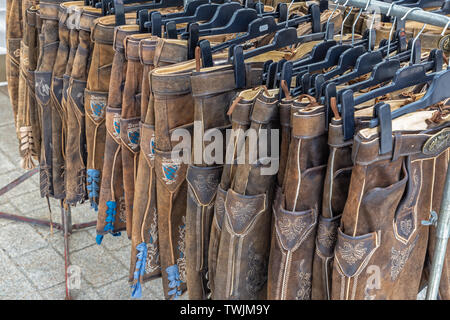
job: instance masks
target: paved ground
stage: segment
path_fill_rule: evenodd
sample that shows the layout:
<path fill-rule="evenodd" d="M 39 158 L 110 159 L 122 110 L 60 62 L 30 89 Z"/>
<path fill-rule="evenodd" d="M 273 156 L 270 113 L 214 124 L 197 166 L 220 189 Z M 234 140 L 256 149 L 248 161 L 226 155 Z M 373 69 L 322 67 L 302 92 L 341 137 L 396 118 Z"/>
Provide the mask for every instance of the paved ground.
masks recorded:
<path fill-rule="evenodd" d="M 55 230 L 52 236 L 48 228 L 0 219 L 0 299 L 65 299 L 64 272 L 64 252 L 62 232 Z M 75 232 L 70 239 L 71 263 L 80 267 L 81 273 L 80 289 L 73 292 L 73 297 L 77 299 L 130 299 L 130 288 L 127 280 L 130 260 L 130 242 L 126 236 L 116 237 L 106 236 L 101 246 L 95 244 L 95 227 Z M 18 143 L 15 134 L 12 111 L 7 94 L 6 87 L 0 87 L 0 188 L 26 172 L 19 166 Z M 0 197 L 0 212 L 16 213 L 36 218 L 47 219 L 49 214 L 45 199 L 40 198 L 38 173 L 8 193 Z M 72 209 L 72 223 L 80 223 L 95 220 L 97 215 L 86 203 Z M 143 299 L 163 299 L 161 279 L 156 279 L 143 285 Z M 52 200 L 53 221 L 60 222 L 59 202 Z"/>

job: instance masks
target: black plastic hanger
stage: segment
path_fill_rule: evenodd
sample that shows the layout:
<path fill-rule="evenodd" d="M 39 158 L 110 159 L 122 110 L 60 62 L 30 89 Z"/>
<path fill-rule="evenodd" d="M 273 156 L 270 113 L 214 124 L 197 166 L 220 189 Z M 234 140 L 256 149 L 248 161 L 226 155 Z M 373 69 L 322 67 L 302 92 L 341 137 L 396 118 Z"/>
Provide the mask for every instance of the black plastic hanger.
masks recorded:
<path fill-rule="evenodd" d="M 225 3 L 220 6 L 216 11 L 214 15 L 211 20 L 206 23 L 199 25 L 199 30 L 215 28 L 224 26 L 229 22 L 235 11 L 242 8 L 241 4 L 237 2 L 228 2 L 230 3 Z M 182 39 L 187 39 L 189 33 L 184 33 L 181 35 Z"/>
<path fill-rule="evenodd" d="M 287 20 L 287 10 L 287 5 L 284 3 L 279 3 L 276 8 L 278 23 L 275 20 L 275 16 L 269 16 L 259 17 L 248 24 L 248 28 L 245 34 L 217 45 L 212 48 L 212 53 L 217 52 L 226 48 L 234 44 L 239 44 L 263 35 L 273 33 L 285 27 L 286 23 L 283 21 L 287 21 L 288 26 L 296 26 L 302 23 L 309 22 L 311 19 L 310 15 L 307 15 Z"/>
<path fill-rule="evenodd" d="M 440 9 L 431 12 L 436 13 L 446 15 L 450 14 L 450 0 L 445 0 Z"/>
<path fill-rule="evenodd" d="M 116 26 L 123 25 L 125 24 L 125 12 L 131 12 L 138 11 L 144 9 L 155 9 L 162 8 L 183 6 L 184 2 L 183 0 L 162 0 L 156 3 L 144 4 L 133 6 L 124 6 L 124 1 L 128 0 L 115 0 L 109 4 L 114 6 L 109 9 L 109 13 L 114 14 L 116 22 Z M 139 2 L 138 0 L 133 2 Z"/>
<path fill-rule="evenodd" d="M 425 63 L 411 65 L 398 70 L 397 71 L 391 83 L 386 86 L 381 87 L 354 98 L 353 91 L 350 89 L 345 89 L 342 94 L 340 103 L 343 121 L 344 138 L 345 140 L 353 138 L 354 132 L 354 106 L 358 105 L 386 94 L 424 83 L 430 82 L 434 77 L 436 73 L 442 71 L 443 53 L 441 50 L 435 49 L 430 52 L 429 59 Z M 388 60 L 392 63 L 399 62 L 395 60 Z M 431 74 L 427 74 L 428 71 L 434 71 Z M 381 76 L 383 74 L 377 73 Z"/>
<path fill-rule="evenodd" d="M 195 11 L 194 14 L 186 16 L 181 16 L 177 17 L 169 16 L 163 17 L 160 12 L 156 11 L 151 14 L 151 21 L 145 24 L 145 26 L 151 25 L 152 34 L 161 37 L 162 25 L 166 24 L 170 22 L 174 24 L 183 23 L 195 22 L 202 21 L 208 21 L 213 17 L 220 5 L 211 3 L 212 4 L 208 3 L 198 6 Z"/>
<path fill-rule="evenodd" d="M 428 76 L 428 78 L 431 78 L 431 83 L 427 91 L 424 96 L 420 99 L 398 109 L 392 111 L 392 119 L 395 119 L 403 115 L 422 109 L 440 102 L 450 97 L 450 90 L 448 90 L 448 85 L 450 82 L 450 69 L 448 68 L 446 69 Z M 376 127 L 379 123 L 378 119 L 373 119 L 370 123 L 370 127 Z"/>
<path fill-rule="evenodd" d="M 333 38 L 334 28 L 329 28 L 328 33 L 324 32 L 316 32 L 298 37 L 296 28 L 288 27 L 277 32 L 274 37 L 272 43 L 255 49 L 247 52 L 243 55 L 245 59 L 263 54 L 263 53 L 275 50 L 289 46 L 314 41 Z M 316 10 L 317 6 L 312 6 L 312 10 Z M 312 19 L 314 20 L 315 15 L 312 15 Z M 313 21 L 314 26 L 315 21 Z M 320 14 L 319 17 L 320 20 Z"/>
<path fill-rule="evenodd" d="M 433 78 L 430 86 L 424 96 L 420 99 L 391 112 L 390 105 L 382 102 L 376 105 L 374 109 L 374 117 L 370 122 L 369 127 L 373 128 L 374 127 L 379 126 L 380 138 L 380 154 L 385 154 L 391 152 L 393 148 L 392 125 L 392 119 L 395 119 L 401 116 L 427 107 L 448 99 L 450 97 L 450 93 L 448 89 L 448 84 L 450 81 L 450 69 L 449 69 L 436 73 Z"/>
<path fill-rule="evenodd" d="M 327 31 L 329 32 L 319 32 L 297 37 L 297 30 L 294 28 L 288 28 L 278 31 L 275 35 L 272 43 L 246 52 L 244 54 L 242 46 L 234 46 L 234 55 L 230 59 L 234 66 L 235 74 L 236 88 L 244 88 L 246 83 L 245 74 L 245 67 L 244 60 L 268 52 L 289 46 L 307 42 L 333 38 L 334 27 L 331 23 L 331 27 Z"/>
<path fill-rule="evenodd" d="M 212 5 L 216 6 L 223 3 L 223 0 L 212 0 L 214 1 L 206 0 L 193 0 L 188 3 L 185 8 L 184 11 L 165 14 L 166 15 L 161 15 L 161 19 L 168 19 L 166 20 L 173 19 L 183 17 L 192 16 L 196 14 L 196 9 L 204 5 Z M 153 12 L 147 9 L 142 9 L 137 12 L 145 11 L 150 12 L 148 13 L 148 19 L 145 15 L 143 20 L 138 14 L 138 19 L 137 23 L 140 27 L 138 28 L 141 30 L 147 30 L 139 32 L 151 32 L 152 28 L 151 15 Z M 110 1 L 112 0 L 105 0 Z M 205 13 L 200 13 L 203 14 Z"/>

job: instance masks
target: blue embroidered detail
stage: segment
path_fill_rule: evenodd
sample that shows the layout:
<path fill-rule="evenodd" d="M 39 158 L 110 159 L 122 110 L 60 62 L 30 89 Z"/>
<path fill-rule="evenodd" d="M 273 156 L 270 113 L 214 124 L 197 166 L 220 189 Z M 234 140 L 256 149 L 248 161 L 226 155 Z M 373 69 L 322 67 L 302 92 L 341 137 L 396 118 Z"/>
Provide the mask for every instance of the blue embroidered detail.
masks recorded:
<path fill-rule="evenodd" d="M 142 288 L 140 280 L 141 278 L 145 273 L 145 269 L 147 254 L 147 246 L 145 242 L 141 242 L 136 248 L 138 252 L 137 255 L 137 259 L 136 266 L 134 274 L 134 283 L 132 286 L 132 298 L 141 298 L 142 296 Z"/>
<path fill-rule="evenodd" d="M 115 119 L 114 119 L 113 123 L 114 127 L 114 129 L 117 135 L 121 134 L 120 133 L 120 122 Z"/>
<path fill-rule="evenodd" d="M 128 137 L 130 141 L 133 144 L 137 144 L 135 145 L 139 144 L 139 131 L 137 130 L 135 131 L 129 131 L 128 133 Z"/>
<path fill-rule="evenodd" d="M 100 234 L 97 234 L 96 238 L 96 242 L 99 246 L 100 245 L 102 241 L 104 236 Z"/>
<path fill-rule="evenodd" d="M 106 211 L 107 216 L 105 220 L 107 223 L 104 228 L 104 231 L 110 233 L 114 236 L 120 236 L 122 232 L 111 232 L 115 229 L 114 228 L 113 224 L 115 220 L 116 210 L 117 205 L 115 201 L 107 201 L 106 204 L 108 208 Z M 97 235 L 96 240 L 97 244 L 101 244 L 103 237 L 103 235 Z"/>
<path fill-rule="evenodd" d="M 152 137 L 150 146 L 152 156 L 154 153 L 155 155 L 155 149 L 156 145 L 154 139 L 154 137 Z"/>
<path fill-rule="evenodd" d="M 103 110 L 105 106 L 105 104 L 101 102 L 99 103 L 97 103 L 93 101 L 91 101 L 90 105 L 93 115 L 97 117 L 102 117 L 103 113 Z"/>
<path fill-rule="evenodd" d="M 170 180 L 174 180 L 175 179 L 177 175 L 176 174 L 178 170 L 179 166 L 179 165 L 174 164 L 170 165 L 167 165 L 163 164 L 163 171 L 166 178 L 166 179 Z"/>
<path fill-rule="evenodd" d="M 168 292 L 169 295 L 174 295 L 174 299 L 177 299 L 181 294 L 182 293 L 180 289 L 181 282 L 179 273 L 178 268 L 179 267 L 175 264 L 170 266 L 166 268 L 166 271 L 168 275 L 169 287 L 169 288 L 173 289 Z"/>
<path fill-rule="evenodd" d="M 100 172 L 99 170 L 93 169 L 88 169 L 87 172 L 87 187 L 86 187 L 89 192 L 89 196 L 91 204 L 91 207 L 96 211 L 98 211 L 98 206 L 96 202 L 95 201 L 99 196 L 98 191 L 99 193 Z"/>

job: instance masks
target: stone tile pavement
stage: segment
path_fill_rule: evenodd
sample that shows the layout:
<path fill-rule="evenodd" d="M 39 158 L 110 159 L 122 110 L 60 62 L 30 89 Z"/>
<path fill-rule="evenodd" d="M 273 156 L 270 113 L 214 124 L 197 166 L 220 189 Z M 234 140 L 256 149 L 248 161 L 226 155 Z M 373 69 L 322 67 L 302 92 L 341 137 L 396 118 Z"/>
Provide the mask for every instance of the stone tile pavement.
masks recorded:
<path fill-rule="evenodd" d="M 13 299 L 65 299 L 64 252 L 64 243 L 61 231 L 55 230 L 52 235 L 48 228 L 24 223 L 0 219 L 0 300 Z M 131 290 L 128 281 L 130 254 L 130 242 L 126 236 L 116 237 L 105 236 L 101 247 L 95 243 L 95 227 L 79 231 L 74 231 L 70 238 L 71 263 L 80 267 L 81 273 L 80 289 L 72 291 L 72 297 L 76 299 L 130 299 Z M 6 87 L 0 87 L 0 188 L 26 172 L 20 166 L 18 142 L 15 135 L 12 109 L 9 100 Z M 0 212 L 19 214 L 41 219 L 48 219 L 49 214 L 46 201 L 39 196 L 39 178 L 36 174 L 17 187 L 0 197 Z M 74 224 L 96 220 L 96 214 L 87 203 L 72 208 L 72 220 Z M 143 284 L 143 299 L 164 299 L 160 278 Z M 51 199 L 52 216 L 53 222 L 60 222 L 59 202 Z"/>

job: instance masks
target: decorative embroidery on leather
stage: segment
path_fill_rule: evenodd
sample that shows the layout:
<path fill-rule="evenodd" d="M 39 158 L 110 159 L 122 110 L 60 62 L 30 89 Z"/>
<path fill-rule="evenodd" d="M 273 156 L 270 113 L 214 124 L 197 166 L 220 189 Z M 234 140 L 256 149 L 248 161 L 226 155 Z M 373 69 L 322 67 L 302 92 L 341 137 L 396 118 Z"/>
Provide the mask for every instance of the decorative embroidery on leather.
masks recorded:
<path fill-rule="evenodd" d="M 345 242 L 342 247 L 338 248 L 340 249 L 342 258 L 349 264 L 352 265 L 357 261 L 363 258 L 364 254 L 367 252 L 367 248 L 364 248 L 364 244 L 362 243 L 358 243 L 354 246 L 350 243 L 349 242 Z"/>
<path fill-rule="evenodd" d="M 318 240 L 320 244 L 327 248 L 331 248 L 334 247 L 337 240 L 337 229 L 335 228 L 327 228 L 325 225 L 319 224 L 318 229 Z"/>
<path fill-rule="evenodd" d="M 183 224 L 178 227 L 179 236 L 178 243 L 178 249 L 180 253 L 179 257 L 177 260 L 177 264 L 179 269 L 180 279 L 182 282 L 186 282 L 186 270 L 185 249 L 185 231 L 186 221 L 184 215 L 182 218 L 182 223 Z"/>
<path fill-rule="evenodd" d="M 400 222 L 400 228 L 404 235 L 409 235 L 413 227 L 413 223 L 411 219 L 407 219 Z"/>
<path fill-rule="evenodd" d="M 311 273 L 299 272 L 299 289 L 297 292 L 296 296 L 296 300 L 310 300 L 311 298 L 311 288 L 312 290 L 311 284 L 311 280 L 312 276 Z"/>
<path fill-rule="evenodd" d="M 284 236 L 285 236 L 288 241 L 292 241 L 299 234 L 301 234 L 306 227 L 306 222 L 300 219 L 296 219 L 293 221 L 288 218 L 284 216 L 279 220 L 278 225 L 280 230 L 283 235 Z"/>
<path fill-rule="evenodd" d="M 106 103 L 106 97 L 104 96 L 96 96 L 92 95 L 90 99 L 90 107 L 92 116 L 95 121 L 99 121 L 99 120 L 103 119 L 105 111 Z"/>
<path fill-rule="evenodd" d="M 127 143 L 129 147 L 133 149 L 133 150 L 137 148 L 139 144 L 140 129 L 138 123 L 128 123 L 127 131 L 128 143 Z"/>
<path fill-rule="evenodd" d="M 225 201 L 224 197 L 220 196 L 219 196 L 216 198 L 216 202 L 214 207 L 216 219 L 217 223 L 220 228 L 222 228 L 222 224 L 225 211 Z"/>
<path fill-rule="evenodd" d="M 245 224 L 247 220 L 248 213 L 253 212 L 255 209 L 255 204 L 251 203 L 244 204 L 240 202 L 236 202 L 232 204 L 231 204 L 230 208 L 233 213 L 233 217 L 237 220 L 240 225 Z"/>
<path fill-rule="evenodd" d="M 166 160 L 166 161 L 162 163 L 162 165 L 163 179 L 166 184 L 170 184 L 175 183 L 178 175 L 178 171 L 180 168 L 180 161 L 178 160 Z"/>
<path fill-rule="evenodd" d="M 159 253 L 157 243 L 158 239 L 157 220 L 156 208 L 153 208 L 153 219 L 150 225 L 149 235 L 148 248 L 148 252 L 146 268 L 146 273 L 152 273 L 160 268 Z"/>
<path fill-rule="evenodd" d="M 407 247 L 402 250 L 398 250 L 393 247 L 391 249 L 391 281 L 395 281 L 400 273 L 404 267 L 409 257 L 417 242 L 418 238 L 418 235 L 415 240 Z"/>
<path fill-rule="evenodd" d="M 152 133 L 152 136 L 150 140 L 150 153 L 148 155 L 151 160 L 153 160 L 155 156 L 155 135 L 156 134 Z"/>
<path fill-rule="evenodd" d="M 246 277 L 246 290 L 256 298 L 256 296 L 263 287 L 266 282 L 267 278 L 267 262 L 263 255 L 257 253 L 254 247 L 254 242 L 252 242 L 249 247 L 248 254 L 248 269 Z"/>
<path fill-rule="evenodd" d="M 120 133 L 120 114 L 114 113 L 113 118 L 113 134 L 116 138 L 119 137 Z"/>
<path fill-rule="evenodd" d="M 212 174 L 204 175 L 198 175 L 194 181 L 193 182 L 198 190 L 201 192 L 205 192 L 208 193 L 217 188 L 218 180 L 215 174 L 211 173 Z"/>
<path fill-rule="evenodd" d="M 39 79 L 39 82 L 36 82 L 35 89 L 40 96 L 45 97 L 49 96 L 50 92 L 50 88 L 48 84 L 44 82 L 44 79 Z"/>
<path fill-rule="evenodd" d="M 124 196 L 123 196 L 118 199 L 119 207 L 119 218 L 121 222 L 126 222 L 126 207 L 125 203 Z"/>

